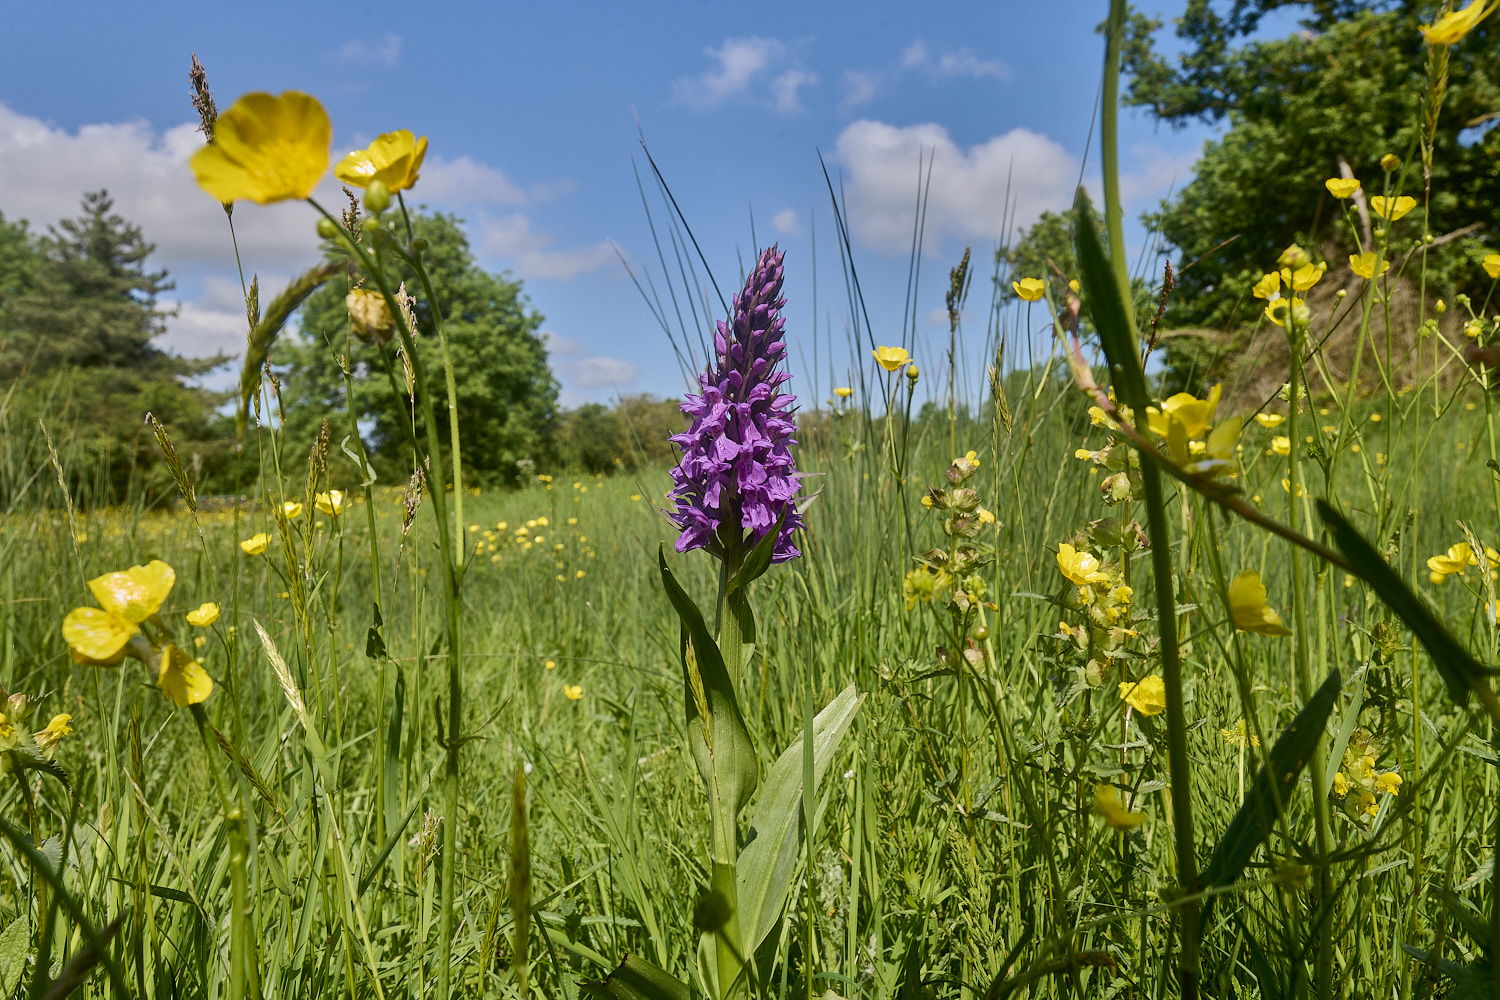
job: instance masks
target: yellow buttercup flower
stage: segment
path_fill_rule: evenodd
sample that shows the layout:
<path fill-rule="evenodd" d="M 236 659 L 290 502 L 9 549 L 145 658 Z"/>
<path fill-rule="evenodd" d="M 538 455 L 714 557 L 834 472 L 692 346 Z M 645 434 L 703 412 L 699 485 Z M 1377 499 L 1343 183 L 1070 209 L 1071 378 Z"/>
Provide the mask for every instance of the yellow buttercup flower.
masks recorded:
<path fill-rule="evenodd" d="M 1285 416 L 1277 413 L 1262 413 L 1256 415 L 1255 419 L 1262 426 L 1268 429 L 1275 428 L 1285 421 Z"/>
<path fill-rule="evenodd" d="M 1099 570 L 1099 560 L 1087 551 L 1076 551 L 1071 544 L 1061 543 L 1056 559 L 1060 570 L 1069 581 L 1080 586 L 1108 581 L 1108 575 Z"/>
<path fill-rule="evenodd" d="M 1310 257 L 1306 251 L 1297 244 L 1291 244 L 1278 256 L 1277 265 L 1286 268 L 1295 268 L 1300 267 L 1310 262 Z"/>
<path fill-rule="evenodd" d="M 1040 300 L 1043 296 L 1046 288 L 1045 283 L 1042 279 L 1034 278 L 1024 278 L 1019 281 L 1013 281 L 1012 286 L 1016 295 L 1025 301 L 1032 302 Z"/>
<path fill-rule="evenodd" d="M 1358 276 L 1367 280 L 1373 280 L 1377 275 L 1377 253 L 1370 251 L 1349 256 L 1349 263 L 1352 271 Z M 1378 276 L 1382 276 L 1390 269 L 1390 262 L 1386 260 L 1379 260 Z"/>
<path fill-rule="evenodd" d="M 247 555 L 256 556 L 264 553 L 271 539 L 270 535 L 262 532 L 242 541 L 239 546 Z"/>
<path fill-rule="evenodd" d="M 1317 265 L 1305 264 L 1294 271 L 1288 284 L 1294 291 L 1307 291 L 1320 281 L 1327 268 L 1326 262 L 1319 262 Z"/>
<path fill-rule="evenodd" d="M 1133 830 L 1139 828 L 1148 818 L 1145 813 L 1130 811 L 1125 807 L 1117 789 L 1111 785 L 1100 784 L 1096 786 L 1093 808 L 1097 814 L 1101 816 L 1110 827 L 1121 830 Z"/>
<path fill-rule="evenodd" d="M 1267 604 L 1267 592 L 1258 572 L 1251 570 L 1245 570 L 1238 574 L 1230 584 L 1228 594 L 1231 617 L 1237 629 L 1269 636 L 1287 636 L 1293 634 L 1284 625 L 1278 613 Z"/>
<path fill-rule="evenodd" d="M 200 187 L 223 204 L 245 199 L 262 204 L 309 197 L 327 170 L 332 127 L 325 110 L 315 98 L 297 91 L 287 91 L 278 96 L 260 92 L 245 95 L 217 118 L 213 143 L 195 153 L 188 163 Z"/>
<path fill-rule="evenodd" d="M 1392 222 L 1400 220 L 1416 207 L 1416 199 L 1410 196 L 1402 196 L 1392 199 L 1388 199 L 1384 196 L 1376 195 L 1370 199 L 1371 209 L 1378 215 Z"/>
<path fill-rule="evenodd" d="M 1169 438 L 1172 423 L 1180 424 L 1187 440 L 1201 438 L 1207 431 L 1215 417 L 1222 393 L 1222 385 L 1216 384 L 1210 390 L 1205 399 L 1199 399 L 1190 393 L 1177 393 L 1165 400 L 1158 411 L 1148 410 L 1148 422 L 1152 431 L 1161 437 Z"/>
<path fill-rule="evenodd" d="M 315 506 L 319 512 L 330 516 L 342 513 L 345 503 L 345 495 L 343 491 L 337 490 L 331 490 L 325 493 L 318 493 L 315 498 Z"/>
<path fill-rule="evenodd" d="M 1158 675 L 1153 674 L 1142 679 L 1138 682 L 1120 682 L 1119 691 L 1122 698 L 1138 713 L 1149 716 L 1160 714 L 1166 708 L 1164 680 Z"/>
<path fill-rule="evenodd" d="M 1268 302 L 1263 314 L 1277 326 L 1285 326 L 1288 314 L 1299 324 L 1306 324 L 1310 318 L 1310 311 L 1303 299 L 1299 298 L 1277 299 Z"/>
<path fill-rule="evenodd" d="M 206 701 L 213 691 L 213 681 L 201 664 L 184 651 L 171 644 L 162 647 L 157 679 L 159 687 L 180 707 L 185 708 Z"/>
<path fill-rule="evenodd" d="M 283 511 L 284 515 L 289 521 L 300 517 L 303 511 L 303 504 L 295 501 L 287 501 L 283 503 Z"/>
<path fill-rule="evenodd" d="M 131 638 L 139 632 L 139 624 L 158 612 L 175 583 L 175 571 L 163 561 L 154 560 L 145 566 L 134 566 L 125 571 L 105 574 L 88 582 L 89 589 L 100 604 L 99 608 L 81 607 L 69 612 L 62 626 L 62 633 L 73 652 L 75 662 L 90 665 L 116 665 L 123 659 L 125 649 Z"/>
<path fill-rule="evenodd" d="M 1252 293 L 1256 298 L 1265 299 L 1270 299 L 1277 295 L 1279 291 L 1281 280 L 1280 272 L 1268 272 L 1253 286 Z"/>
<path fill-rule="evenodd" d="M 840 398 L 847 398 L 852 395 L 852 388 L 848 387 L 835 387 L 833 393 Z"/>
<path fill-rule="evenodd" d="M 190 624 L 201 627 L 207 627 L 217 621 L 220 616 L 220 609 L 216 603 L 206 602 L 197 609 L 186 614 L 186 619 Z"/>
<path fill-rule="evenodd" d="M 71 720 L 71 715 L 63 713 L 54 715 L 48 725 L 42 730 L 34 734 L 34 738 L 39 748 L 49 756 L 65 735 L 70 735 L 73 731 L 69 724 Z"/>
<path fill-rule="evenodd" d="M 428 141 L 426 136 L 418 138 L 409 130 L 402 129 L 381 135 L 366 149 L 351 152 L 334 166 L 334 174 L 341 181 L 362 188 L 377 180 L 385 184 L 390 192 L 411 188 L 415 184 L 427 150 Z"/>
<path fill-rule="evenodd" d="M 1496 6 L 1489 0 L 1473 0 L 1470 4 L 1461 10 L 1449 11 L 1432 24 L 1419 26 L 1419 30 L 1429 44 L 1451 45 L 1460 40 L 1482 21 Z"/>
<path fill-rule="evenodd" d="M 1325 181 L 1325 187 L 1334 197 L 1341 200 L 1350 198 L 1361 187 L 1359 180 L 1351 178 L 1332 178 Z"/>
<path fill-rule="evenodd" d="M 872 352 L 879 365 L 890 373 L 895 371 L 910 360 L 909 352 L 905 348 L 897 347 L 881 346 Z"/>
<path fill-rule="evenodd" d="M 580 700 L 583 696 L 583 687 L 580 685 L 574 685 L 564 684 L 563 691 L 566 698 L 575 701 Z"/>
<path fill-rule="evenodd" d="M 1271 443 L 1271 451 L 1278 456 L 1288 456 L 1290 453 L 1290 438 L 1283 435 L 1277 435 L 1272 438 Z"/>
<path fill-rule="evenodd" d="M 1467 543 L 1459 543 L 1450 547 L 1445 554 L 1429 558 L 1426 563 L 1433 574 L 1445 577 L 1451 575 L 1462 575 L 1467 567 L 1480 565 L 1471 548 Z"/>
<path fill-rule="evenodd" d="M 1482 260 L 1482 266 L 1487 275 L 1493 279 L 1500 279 L 1500 254 L 1489 254 Z"/>

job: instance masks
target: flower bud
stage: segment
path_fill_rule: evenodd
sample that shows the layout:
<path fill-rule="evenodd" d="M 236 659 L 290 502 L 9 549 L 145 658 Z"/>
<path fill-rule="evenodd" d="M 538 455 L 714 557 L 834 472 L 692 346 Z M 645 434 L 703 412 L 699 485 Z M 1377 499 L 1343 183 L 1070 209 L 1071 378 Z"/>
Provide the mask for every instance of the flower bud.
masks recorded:
<path fill-rule="evenodd" d="M 984 641 L 989 638 L 990 630 L 984 624 L 978 624 L 971 629 L 971 634 L 976 641 Z"/>
<path fill-rule="evenodd" d="M 386 210 L 390 203 L 390 192 L 387 186 L 383 181 L 376 179 L 371 181 L 367 187 L 363 200 L 364 207 L 372 213 L 378 214 Z"/>
<path fill-rule="evenodd" d="M 1382 170 L 1388 173 L 1396 171 L 1401 167 L 1402 163 L 1401 159 L 1394 154 L 1387 153 L 1379 161 Z"/>
<path fill-rule="evenodd" d="M 33 714 L 34 708 L 28 695 L 19 692 L 9 696 L 6 703 L 5 715 L 7 720 L 15 724 L 23 723 Z"/>
<path fill-rule="evenodd" d="M 328 240 L 336 239 L 339 233 L 339 227 L 330 219 L 323 217 L 318 220 L 316 228 L 320 238 Z"/>
<path fill-rule="evenodd" d="M 1444 300 L 1438 299 L 1434 305 L 1434 312 L 1441 317 L 1447 310 Z"/>
<path fill-rule="evenodd" d="M 372 216 L 366 216 L 361 223 L 362 227 L 368 232 L 373 233 L 380 230 L 380 220 Z"/>
<path fill-rule="evenodd" d="M 1346 298 L 1347 294 L 1347 289 L 1340 288 L 1335 292 L 1337 300 L 1342 300 Z"/>
<path fill-rule="evenodd" d="M 411 242 L 411 250 L 416 253 L 424 252 L 429 247 L 429 242 L 426 238 L 418 237 Z"/>
<path fill-rule="evenodd" d="M 906 375 L 907 377 L 914 385 L 917 381 L 919 376 L 918 367 L 914 364 L 912 364 L 907 366 Z"/>

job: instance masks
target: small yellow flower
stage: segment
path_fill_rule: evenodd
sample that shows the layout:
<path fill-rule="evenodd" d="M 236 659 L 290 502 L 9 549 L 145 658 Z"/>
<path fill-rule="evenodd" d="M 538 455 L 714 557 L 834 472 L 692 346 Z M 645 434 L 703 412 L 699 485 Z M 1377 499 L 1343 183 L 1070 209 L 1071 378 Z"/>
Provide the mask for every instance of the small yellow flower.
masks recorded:
<path fill-rule="evenodd" d="M 240 547 L 247 555 L 256 556 L 264 553 L 271 539 L 270 535 L 262 532 L 256 534 L 240 543 Z"/>
<path fill-rule="evenodd" d="M 1500 254 L 1489 254 L 1482 260 L 1482 266 L 1486 274 L 1493 279 L 1500 279 Z"/>
<path fill-rule="evenodd" d="M 1099 570 L 1099 562 L 1097 558 L 1085 551 L 1077 551 L 1071 544 L 1061 543 L 1056 557 L 1060 571 L 1072 583 L 1082 586 L 1097 582 L 1104 582 L 1108 580 L 1108 575 Z"/>
<path fill-rule="evenodd" d="M 1241 748 L 1250 747 L 1257 747 L 1261 745 L 1260 739 L 1252 733 L 1248 733 L 1248 728 L 1244 719 L 1240 719 L 1232 727 L 1221 729 L 1221 734 L 1226 744 Z"/>
<path fill-rule="evenodd" d="M 840 398 L 847 398 L 852 395 L 852 387 L 835 387 L 833 393 Z"/>
<path fill-rule="evenodd" d="M 1325 187 L 1335 198 L 1341 200 L 1350 198 L 1361 186 L 1357 179 L 1347 178 L 1332 178 L 1325 181 Z"/>
<path fill-rule="evenodd" d="M 1315 265 L 1309 263 L 1298 268 L 1292 273 L 1289 285 L 1294 291 L 1306 291 L 1310 289 L 1320 281 L 1327 268 L 1326 262 L 1320 262 Z"/>
<path fill-rule="evenodd" d="M 546 670 L 554 670 L 556 665 L 554 660 L 549 659 L 545 661 L 544 666 Z"/>
<path fill-rule="evenodd" d="M 89 581 L 88 586 L 101 607 L 77 607 L 67 615 L 62 627 L 62 633 L 72 650 L 75 662 L 88 665 L 116 665 L 123 659 L 125 649 L 131 638 L 139 632 L 139 624 L 157 613 L 175 583 L 175 571 L 163 561 L 154 560 L 145 566 L 134 566 L 125 571 L 108 573 Z"/>
<path fill-rule="evenodd" d="M 213 691 L 213 681 L 200 663 L 171 643 L 162 648 L 157 680 L 159 687 L 180 707 L 184 708 L 206 701 Z"/>
<path fill-rule="evenodd" d="M 262 204 L 309 197 L 327 170 L 332 127 L 323 107 L 314 97 L 297 91 L 287 91 L 278 96 L 260 92 L 245 95 L 217 118 L 213 142 L 195 153 L 188 163 L 200 187 L 223 204 L 246 199 Z"/>
<path fill-rule="evenodd" d="M 427 137 L 416 138 L 411 131 L 403 129 L 381 135 L 366 149 L 351 152 L 334 166 L 334 174 L 340 181 L 362 188 L 377 180 L 385 184 L 390 192 L 411 188 L 416 182 L 428 145 Z"/>
<path fill-rule="evenodd" d="M 1283 435 L 1276 435 L 1271 440 L 1271 451 L 1278 456 L 1287 456 L 1290 452 L 1290 438 Z"/>
<path fill-rule="evenodd" d="M 283 503 L 283 511 L 284 515 L 289 521 L 300 517 L 303 511 L 303 504 L 295 501 L 287 501 Z"/>
<path fill-rule="evenodd" d="M 1349 263 L 1352 271 L 1358 276 L 1367 280 L 1371 280 L 1377 276 L 1377 253 L 1370 251 L 1349 256 Z M 1379 263 L 1378 275 L 1382 276 L 1390 269 L 1390 262 L 1382 259 Z"/>
<path fill-rule="evenodd" d="M 1384 172 L 1389 173 L 1400 169 L 1402 162 L 1398 156 L 1392 153 L 1387 153 L 1380 158 L 1379 164 Z"/>
<path fill-rule="evenodd" d="M 1230 584 L 1228 594 L 1231 617 L 1236 628 L 1242 630 L 1269 636 L 1287 636 L 1293 634 L 1285 626 L 1278 613 L 1267 604 L 1267 592 L 1258 572 L 1251 570 L 1245 570 L 1238 574 Z"/>
<path fill-rule="evenodd" d="M 1274 428 L 1280 425 L 1286 419 L 1284 415 L 1276 413 L 1262 413 L 1256 415 L 1255 420 L 1262 426 L 1268 429 Z"/>
<path fill-rule="evenodd" d="M 1381 793 L 1393 795 L 1398 794 L 1400 787 L 1403 783 L 1403 779 L 1399 773 L 1393 771 L 1380 774 L 1376 780 L 1376 787 Z"/>
<path fill-rule="evenodd" d="M 1467 567 L 1480 565 L 1471 548 L 1467 543 L 1459 543 L 1450 547 L 1445 554 L 1428 558 L 1427 564 L 1432 573 L 1444 576 L 1453 575 L 1462 575 Z"/>
<path fill-rule="evenodd" d="M 34 738 L 40 750 L 49 757 L 64 736 L 70 735 L 73 731 L 69 724 L 72 716 L 68 714 L 56 714 L 44 729 L 34 734 Z"/>
<path fill-rule="evenodd" d="M 580 685 L 573 685 L 565 684 L 562 691 L 567 699 L 574 701 L 580 700 L 583 696 L 583 687 Z"/>
<path fill-rule="evenodd" d="M 906 377 L 914 384 L 919 379 L 919 370 L 917 364 L 909 364 L 906 370 Z"/>
<path fill-rule="evenodd" d="M 1152 431 L 1162 437 L 1169 438 L 1172 423 L 1180 424 L 1186 439 L 1202 438 L 1214 420 L 1222 393 L 1222 385 L 1216 384 L 1210 390 L 1205 399 L 1199 399 L 1190 393 L 1177 393 L 1163 401 L 1159 411 L 1154 413 L 1148 410 L 1148 421 Z"/>
<path fill-rule="evenodd" d="M 1310 318 L 1310 311 L 1302 298 L 1294 298 L 1288 299 L 1278 299 L 1268 302 L 1263 314 L 1275 325 L 1284 327 L 1289 313 L 1295 321 L 1301 324 L 1306 324 Z"/>
<path fill-rule="evenodd" d="M 1119 687 L 1119 694 L 1134 710 L 1143 715 L 1150 716 L 1162 713 L 1166 708 L 1164 680 L 1158 675 L 1152 674 L 1136 682 L 1120 682 Z"/>
<path fill-rule="evenodd" d="M 1429 44 L 1451 45 L 1462 39 L 1494 9 L 1494 4 L 1488 0 L 1473 0 L 1464 9 L 1449 11 L 1431 25 L 1419 26 L 1419 30 Z"/>
<path fill-rule="evenodd" d="M 1333 784 L 1333 789 L 1336 794 L 1341 797 L 1347 795 L 1350 788 L 1350 784 L 1348 779 L 1343 772 L 1336 772 Z"/>
<path fill-rule="evenodd" d="M 1044 295 L 1046 288 L 1045 282 L 1041 279 L 1035 278 L 1024 278 L 1019 281 L 1013 281 L 1012 286 L 1016 295 L 1025 301 L 1032 302 L 1040 300 Z"/>
<path fill-rule="evenodd" d="M 220 609 L 216 603 L 207 602 L 202 604 L 195 610 L 187 613 L 186 618 L 190 624 L 201 627 L 207 627 L 217 621 L 220 616 Z"/>
<path fill-rule="evenodd" d="M 315 505 L 319 512 L 330 516 L 342 513 L 345 503 L 345 495 L 343 491 L 337 490 L 330 490 L 329 492 L 316 494 Z"/>
<path fill-rule="evenodd" d="M 1384 196 L 1376 195 L 1370 199 L 1371 209 L 1378 215 L 1392 222 L 1400 220 L 1416 207 L 1417 201 L 1412 196 L 1401 196 L 1394 199 L 1388 199 Z"/>
<path fill-rule="evenodd" d="M 575 578 L 580 580 L 584 578 L 586 574 L 584 570 L 580 569 L 575 572 Z"/>
<path fill-rule="evenodd" d="M 934 508 L 934 499 L 929 495 L 924 495 L 920 501 L 921 505 L 925 508 L 930 509 Z"/>
<path fill-rule="evenodd" d="M 1309 263 L 1310 257 L 1306 251 L 1297 244 L 1291 244 L 1278 257 L 1277 264 L 1284 268 L 1297 268 Z"/>
<path fill-rule="evenodd" d="M 1252 293 L 1256 298 L 1265 299 L 1271 299 L 1279 293 L 1281 278 L 1279 272 L 1268 272 L 1263 275 L 1252 288 Z"/>
<path fill-rule="evenodd" d="M 1128 831 L 1138 829 L 1148 818 L 1144 813 L 1130 811 L 1125 807 L 1117 789 L 1111 785 L 1100 784 L 1096 786 L 1093 808 L 1111 828 Z"/>
<path fill-rule="evenodd" d="M 881 346 L 872 352 L 879 365 L 889 372 L 894 372 L 911 359 L 909 353 L 905 348 L 897 347 Z"/>
<path fill-rule="evenodd" d="M 981 506 L 976 511 L 979 523 L 982 524 L 991 524 L 995 523 L 995 516 L 992 512 Z"/>

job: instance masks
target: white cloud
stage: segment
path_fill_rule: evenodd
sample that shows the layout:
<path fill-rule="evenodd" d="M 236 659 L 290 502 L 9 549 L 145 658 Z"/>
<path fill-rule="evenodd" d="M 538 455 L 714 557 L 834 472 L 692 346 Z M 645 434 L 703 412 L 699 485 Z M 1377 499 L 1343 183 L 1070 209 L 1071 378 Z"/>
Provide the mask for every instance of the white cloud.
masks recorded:
<path fill-rule="evenodd" d="M 480 219 L 477 246 L 481 254 L 502 259 L 523 278 L 565 280 L 600 269 L 618 260 L 607 240 L 592 245 L 563 250 L 550 249 L 555 239 L 548 234 L 534 230 L 529 219 L 519 212 L 498 218 Z"/>
<path fill-rule="evenodd" d="M 862 71 L 846 70 L 843 79 L 845 95 L 840 104 L 841 110 L 847 110 L 869 102 L 874 98 L 878 90 L 880 79 L 877 74 Z"/>
<path fill-rule="evenodd" d="M 926 217 L 927 240 L 943 236 L 982 241 L 1001 240 L 1006 221 L 1021 228 L 1029 225 L 1045 210 L 1060 210 L 1070 205 L 1079 170 L 1077 160 L 1054 140 L 1021 127 L 962 150 L 941 125 L 930 123 L 901 127 L 863 119 L 848 125 L 838 137 L 835 154 L 847 171 L 846 193 L 850 225 L 856 234 L 873 247 L 890 253 L 909 249 L 915 208 L 919 156 L 935 154 Z M 1007 220 L 1007 197 L 1014 207 Z"/>
<path fill-rule="evenodd" d="M 934 60 L 923 41 L 917 40 L 903 51 L 900 65 L 903 70 L 922 70 L 934 78 L 957 77 L 966 77 L 974 79 L 992 78 L 1004 81 L 1010 78 L 1010 70 L 1000 60 L 987 60 L 979 58 L 971 49 L 965 48 L 944 52 Z"/>
<path fill-rule="evenodd" d="M 198 189 L 187 167 L 187 158 L 202 144 L 193 124 L 182 124 L 158 134 L 145 122 L 84 125 L 72 134 L 0 105 L 0 211 L 10 218 L 27 218 L 37 230 L 78 213 L 82 193 L 107 188 L 117 213 L 141 226 L 147 239 L 158 246 L 154 261 L 174 271 L 204 268 L 233 269 L 235 257 L 222 207 Z M 285 203 L 271 206 L 242 206 L 234 215 L 235 233 L 248 270 L 273 260 L 283 267 L 312 262 L 318 248 L 313 214 L 305 204 Z"/>
<path fill-rule="evenodd" d="M 418 188 L 419 200 L 447 204 L 479 205 L 490 204 L 517 206 L 526 204 L 533 199 L 501 171 L 465 156 L 452 161 L 428 160 L 423 165 Z"/>
<path fill-rule="evenodd" d="M 382 40 L 374 42 L 359 40 L 351 40 L 343 44 L 337 52 L 339 60 L 347 64 L 366 66 L 376 66 L 386 69 L 392 69 L 399 60 L 402 43 L 401 37 L 392 33 L 387 33 Z"/>
<path fill-rule="evenodd" d="M 708 47 L 703 50 L 718 65 L 697 76 L 681 78 L 673 84 L 673 97 L 678 102 L 700 110 L 716 108 L 733 99 L 743 99 L 753 104 L 769 104 L 784 113 L 803 111 L 798 92 L 801 88 L 813 86 L 819 82 L 818 76 L 800 65 L 784 43 L 776 39 L 753 37 L 726 39 L 720 48 Z M 768 91 L 770 100 L 755 97 L 758 89 Z"/>
<path fill-rule="evenodd" d="M 773 227 L 779 234 L 789 236 L 798 234 L 801 230 L 799 215 L 795 210 L 788 208 L 776 213 L 772 220 Z"/>
<path fill-rule="evenodd" d="M 639 374 L 638 366 L 632 361 L 601 355 L 590 355 L 582 342 L 547 331 L 542 334 L 553 369 L 566 384 L 562 396 L 563 405 L 575 405 L 593 395 L 592 390 L 611 389 L 622 391 L 631 387 Z"/>

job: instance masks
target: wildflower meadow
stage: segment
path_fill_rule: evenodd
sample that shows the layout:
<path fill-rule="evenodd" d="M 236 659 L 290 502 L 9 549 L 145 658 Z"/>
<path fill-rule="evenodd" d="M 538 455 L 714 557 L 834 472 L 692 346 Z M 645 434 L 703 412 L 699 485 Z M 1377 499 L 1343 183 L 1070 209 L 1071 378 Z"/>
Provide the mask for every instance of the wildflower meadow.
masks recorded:
<path fill-rule="evenodd" d="M 428 141 L 410 121 L 339 159 L 328 114 L 312 94 L 249 93 L 220 110 L 193 60 L 203 141 L 190 167 L 228 242 L 243 216 L 290 201 L 322 239 L 328 258 L 277 293 L 246 285 L 247 347 L 233 394 L 232 491 L 207 495 L 167 424 L 139 412 L 170 485 L 97 503 L 97 454 L 0 402 L 0 845 L 0 998 L 711 998 L 1500 997 L 1500 901 L 1493 855 L 1499 830 L 1500 413 L 1491 383 L 1500 360 L 1500 252 L 1477 236 L 1453 271 L 1465 292 L 1445 297 L 1428 257 L 1452 241 L 1428 228 L 1450 54 L 1492 14 L 1494 0 L 1436 11 L 1409 40 L 1426 62 L 1409 145 L 1318 181 L 1326 238 L 1268 253 L 1234 303 L 1256 379 L 1179 378 L 1164 320 L 1196 261 L 1157 273 L 1128 259 L 1115 152 L 1126 4 L 1108 8 L 1097 134 L 1102 200 L 1079 187 L 1063 250 L 1022 266 L 966 254 L 949 272 L 949 343 L 881 342 L 863 311 L 853 250 L 837 233 L 850 318 L 827 397 L 790 375 L 789 352 L 807 341 L 783 282 L 804 263 L 777 245 L 759 246 L 721 302 L 695 274 L 671 293 L 700 303 L 670 337 L 694 366 L 665 461 L 595 472 L 515 462 L 517 483 L 478 486 L 464 468 L 465 345 L 433 279 L 433 249 L 414 223 Z M 344 302 L 325 406 L 310 425 L 283 407 L 295 377 L 274 354 L 298 308 L 318 293 Z M 377 462 L 357 399 L 377 399 L 400 460 Z M 691 222 L 668 197 L 653 222 L 693 266 Z M 312 197 L 328 171 L 353 192 L 346 206 Z M 646 308 L 665 319 L 667 288 L 642 286 Z"/>

